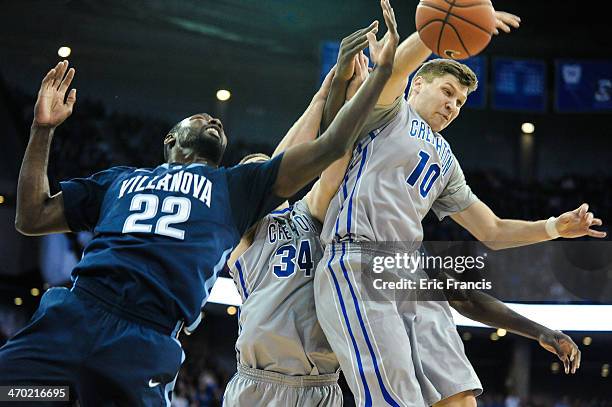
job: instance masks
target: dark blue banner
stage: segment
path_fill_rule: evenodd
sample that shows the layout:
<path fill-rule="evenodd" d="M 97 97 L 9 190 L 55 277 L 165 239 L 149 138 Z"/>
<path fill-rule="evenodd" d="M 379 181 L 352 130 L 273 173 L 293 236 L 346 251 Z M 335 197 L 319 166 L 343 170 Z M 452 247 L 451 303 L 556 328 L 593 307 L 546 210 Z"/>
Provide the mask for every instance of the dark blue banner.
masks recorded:
<path fill-rule="evenodd" d="M 555 106 L 558 111 L 564 112 L 612 111 L 612 60 L 593 61 L 577 60 L 557 60 L 555 84 L 556 91 Z"/>
<path fill-rule="evenodd" d="M 324 78 L 334 65 L 335 65 L 339 51 L 340 42 L 336 41 L 326 41 L 321 43 L 321 72 L 319 81 L 319 85 L 323 82 Z"/>
<path fill-rule="evenodd" d="M 546 65 L 544 61 L 538 60 L 526 60 L 506 58 L 495 58 L 493 62 L 494 81 L 493 106 L 495 109 L 506 110 L 531 111 L 544 112 L 546 108 Z"/>

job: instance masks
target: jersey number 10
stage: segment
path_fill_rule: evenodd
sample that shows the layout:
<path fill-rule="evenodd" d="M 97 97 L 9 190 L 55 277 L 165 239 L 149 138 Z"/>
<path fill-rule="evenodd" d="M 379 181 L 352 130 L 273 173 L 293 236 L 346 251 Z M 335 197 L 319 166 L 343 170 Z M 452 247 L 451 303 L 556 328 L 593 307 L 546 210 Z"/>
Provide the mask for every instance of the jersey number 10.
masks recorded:
<path fill-rule="evenodd" d="M 419 187 L 419 192 L 422 197 L 426 198 L 434 183 L 440 175 L 440 167 L 438 163 L 431 163 L 429 166 L 425 175 L 421 181 Z M 422 149 L 419 153 L 420 160 L 409 176 L 406 181 L 410 186 L 414 187 L 423 172 L 426 165 L 430 158 L 430 155 Z"/>
<path fill-rule="evenodd" d="M 281 265 L 276 265 L 273 267 L 273 271 L 276 276 L 280 278 L 287 278 L 294 274 L 296 264 L 295 260 L 296 254 L 296 247 L 292 244 L 287 244 L 277 249 L 275 256 L 281 256 Z M 297 251 L 297 264 L 300 270 L 304 272 L 305 277 L 310 277 L 312 274 L 312 269 L 314 265 L 312 259 L 310 241 L 306 240 L 301 240 L 299 247 L 299 251 Z"/>

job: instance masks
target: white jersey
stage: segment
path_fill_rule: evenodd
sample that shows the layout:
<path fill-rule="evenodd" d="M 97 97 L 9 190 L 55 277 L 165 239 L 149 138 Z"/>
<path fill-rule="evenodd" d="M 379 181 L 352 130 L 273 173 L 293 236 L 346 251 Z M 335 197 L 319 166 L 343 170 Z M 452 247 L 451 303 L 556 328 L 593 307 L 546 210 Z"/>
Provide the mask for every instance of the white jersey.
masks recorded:
<path fill-rule="evenodd" d="M 447 141 L 439 133 L 434 133 L 426 122 L 411 108 L 406 100 L 400 97 L 392 105 L 375 109 L 366 125 L 366 133 L 356 145 L 345 178 L 327 212 L 321 237 L 324 244 L 345 240 L 356 241 L 399 241 L 408 242 L 421 241 L 423 237 L 422 220 L 431 208 L 441 220 L 448 215 L 461 211 L 478 200 L 466 183 L 463 173 Z"/>
<path fill-rule="evenodd" d="M 315 309 L 313 282 L 315 269 L 323 254 L 320 240 L 321 224 L 311 216 L 307 205 L 302 199 L 289 208 L 273 212 L 262 219 L 257 226 L 253 243 L 229 269 L 243 300 L 239 318 L 239 335 L 236 345 L 238 364 L 248 368 L 264 370 L 287 375 L 314 375 L 333 374 L 339 369 L 338 362 L 327 341 L 318 322 Z"/>

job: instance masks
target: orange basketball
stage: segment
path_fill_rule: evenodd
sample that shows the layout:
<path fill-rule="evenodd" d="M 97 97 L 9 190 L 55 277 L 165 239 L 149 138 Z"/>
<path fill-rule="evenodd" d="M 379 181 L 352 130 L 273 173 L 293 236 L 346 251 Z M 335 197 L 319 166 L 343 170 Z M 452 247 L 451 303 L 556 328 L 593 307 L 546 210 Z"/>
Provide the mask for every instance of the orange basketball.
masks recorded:
<path fill-rule="evenodd" d="M 416 27 L 422 41 L 436 54 L 443 57 L 455 59 L 464 59 L 477 54 L 483 50 L 487 45 L 495 28 L 495 19 L 494 10 L 490 0 L 421 0 L 416 11 Z"/>

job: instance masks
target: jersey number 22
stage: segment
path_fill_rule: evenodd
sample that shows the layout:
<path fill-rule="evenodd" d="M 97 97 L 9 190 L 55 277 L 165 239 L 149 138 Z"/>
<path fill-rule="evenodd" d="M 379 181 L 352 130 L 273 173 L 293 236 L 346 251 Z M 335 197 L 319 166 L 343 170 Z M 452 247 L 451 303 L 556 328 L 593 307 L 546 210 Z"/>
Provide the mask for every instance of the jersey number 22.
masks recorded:
<path fill-rule="evenodd" d="M 188 198 L 182 197 L 168 196 L 162 201 L 161 208 L 161 212 L 167 215 L 160 216 L 155 225 L 154 233 L 160 235 L 171 237 L 182 240 L 184 239 L 185 231 L 169 225 L 186 222 L 189 218 L 191 209 L 191 202 Z M 159 210 L 159 199 L 157 195 L 149 194 L 137 194 L 132 199 L 130 205 L 130 212 L 138 211 L 126 217 L 126 219 L 121 233 L 150 233 L 153 229 L 153 225 L 147 221 L 154 218 L 157 214 Z"/>

